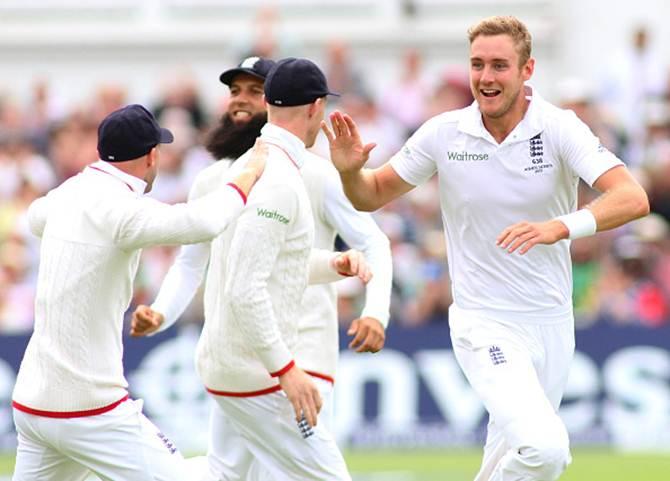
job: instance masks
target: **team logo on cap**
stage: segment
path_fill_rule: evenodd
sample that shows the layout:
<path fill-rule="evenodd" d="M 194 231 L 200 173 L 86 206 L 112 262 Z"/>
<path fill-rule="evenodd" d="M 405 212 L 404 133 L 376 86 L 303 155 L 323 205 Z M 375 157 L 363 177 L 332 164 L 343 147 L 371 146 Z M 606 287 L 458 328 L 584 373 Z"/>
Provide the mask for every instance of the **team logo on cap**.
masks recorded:
<path fill-rule="evenodd" d="M 247 68 L 252 69 L 256 63 L 260 60 L 260 58 L 256 56 L 252 57 L 248 57 L 240 64 L 240 68 Z"/>

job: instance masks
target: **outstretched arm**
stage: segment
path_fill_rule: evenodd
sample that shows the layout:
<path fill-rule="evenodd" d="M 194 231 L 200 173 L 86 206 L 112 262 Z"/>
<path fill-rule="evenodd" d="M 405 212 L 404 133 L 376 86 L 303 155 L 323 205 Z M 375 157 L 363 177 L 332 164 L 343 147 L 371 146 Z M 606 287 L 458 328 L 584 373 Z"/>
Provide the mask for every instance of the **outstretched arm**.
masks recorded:
<path fill-rule="evenodd" d="M 170 268 L 162 284 L 155 301 L 151 306 L 139 305 L 134 311 L 131 322 L 131 335 L 137 337 L 149 335 L 166 330 L 182 315 L 192 300 L 203 279 L 208 263 L 210 251 L 210 242 L 182 246 L 174 262 Z"/>
<path fill-rule="evenodd" d="M 240 212 L 250 191 L 264 170 L 268 149 L 264 143 L 258 141 L 251 154 L 251 159 L 230 183 L 224 184 L 211 193 L 192 202 L 170 205 L 164 204 L 149 198 L 131 199 L 123 203 L 110 204 L 107 212 L 101 212 L 101 216 L 107 224 L 111 224 L 116 245 L 123 249 L 130 250 L 156 245 L 166 245 L 189 244 L 209 241 L 221 233 Z"/>

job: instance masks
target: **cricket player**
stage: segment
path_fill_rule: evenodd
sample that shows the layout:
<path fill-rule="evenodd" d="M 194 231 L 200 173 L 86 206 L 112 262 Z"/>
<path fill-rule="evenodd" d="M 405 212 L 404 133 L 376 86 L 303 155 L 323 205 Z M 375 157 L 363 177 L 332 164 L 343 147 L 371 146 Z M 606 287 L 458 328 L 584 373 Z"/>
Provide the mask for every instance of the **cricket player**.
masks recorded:
<path fill-rule="evenodd" d="M 348 334 L 353 337 L 350 347 L 358 352 L 376 352 L 383 347 L 389 314 L 392 268 L 391 254 L 388 240 L 369 215 L 355 210 L 344 194 L 337 172 L 331 163 L 308 151 L 301 172 L 310 200 L 315 226 L 315 247 L 328 250 L 333 248 L 335 236 L 339 234 L 349 246 L 362 252 L 374 276 L 366 285 L 366 301 L 361 316 L 352 322 Z M 221 82 L 229 86 L 231 96 L 226 113 L 210 138 L 208 148 L 218 161 L 198 175 L 189 195 L 191 200 L 207 193 L 221 176 L 225 174 L 237 157 L 252 146 L 267 121 L 267 114 L 263 91 L 265 78 L 274 64 L 272 60 L 251 56 L 220 75 Z M 314 378 L 324 401 L 318 420 L 330 429 L 332 425 L 332 394 L 339 352 L 336 290 L 332 283 L 307 286 L 302 300 L 298 322 L 299 342 L 295 352 L 296 363 Z M 134 332 L 141 335 L 151 332 L 159 324 L 161 331 L 172 325 L 183 312 L 202 281 L 209 257 L 210 243 L 183 246 L 168 274 L 152 307 L 138 306 L 133 316 Z M 227 474 L 227 479 L 265 479 L 258 463 L 248 471 L 234 453 L 212 448 L 219 442 L 217 437 L 211 439 L 208 459 L 212 480 Z M 221 433 L 230 424 L 215 405 L 211 415 L 212 433 Z M 223 287 L 208 285 L 208 289 L 219 290 Z M 232 431 L 223 439 L 229 439 L 236 434 Z M 223 453 L 225 457 L 217 458 L 216 453 Z"/>
<path fill-rule="evenodd" d="M 531 56 L 531 37 L 525 25 L 514 17 L 490 17 L 470 28 L 470 86 L 476 101 L 467 108 L 443 113 L 427 121 L 389 162 L 374 170 L 362 168 L 374 144 L 363 144 L 353 119 L 336 111 L 330 117 L 332 128 L 322 124 L 330 143 L 332 160 L 339 171 L 347 195 L 357 209 L 375 210 L 437 174 L 454 300 L 449 312 L 452 343 L 458 362 L 489 413 L 488 435 L 478 481 L 556 481 L 571 460 L 567 430 L 557 413 L 574 350 L 570 240 L 617 227 L 649 213 L 648 196 L 619 159 L 612 155 L 571 111 L 560 110 L 542 99 L 537 90 L 526 84 L 533 74 L 535 61 Z M 580 178 L 602 193 L 594 202 L 577 211 L 577 187 Z"/>
<path fill-rule="evenodd" d="M 142 247 L 161 244 L 178 244 L 207 241 L 220 234 L 242 210 L 245 200 L 264 169 L 268 149 L 260 141 L 244 166 L 239 167 L 232 182 L 224 181 L 208 195 L 195 202 L 170 206 L 142 196 L 152 188 L 160 160 L 159 144 L 173 142 L 173 134 L 159 126 L 150 112 L 140 105 L 130 105 L 112 113 L 103 120 L 98 131 L 99 160 L 30 205 L 28 216 L 31 231 L 42 239 L 35 309 L 35 327 L 21 364 L 13 394 L 14 420 L 19 435 L 14 481 L 84 481 L 92 472 L 104 480 L 125 481 L 183 481 L 191 478 L 180 452 L 142 413 L 142 400 L 129 400 L 122 362 L 122 337 L 123 315 L 131 300 L 132 287 Z"/>
<path fill-rule="evenodd" d="M 331 434 L 316 420 L 323 401 L 312 378 L 296 365 L 294 352 L 299 342 L 297 315 L 306 284 L 309 254 L 314 243 L 314 227 L 309 199 L 299 170 L 307 160 L 306 148 L 313 145 L 322 120 L 329 91 L 324 75 L 314 63 L 305 59 L 287 58 L 277 63 L 268 74 L 264 88 L 268 111 L 268 123 L 262 128 L 261 139 L 270 147 L 266 174 L 236 222 L 212 243 L 210 269 L 219 279 L 210 275 L 207 286 L 224 286 L 206 298 L 206 320 L 196 355 L 198 371 L 206 387 L 237 434 L 237 439 L 220 438 L 221 457 L 230 450 L 239 449 L 238 439 L 242 438 L 247 452 L 265 467 L 274 479 L 311 480 L 350 480 L 343 458 Z M 236 171 L 245 165 L 241 158 L 230 169 Z"/>

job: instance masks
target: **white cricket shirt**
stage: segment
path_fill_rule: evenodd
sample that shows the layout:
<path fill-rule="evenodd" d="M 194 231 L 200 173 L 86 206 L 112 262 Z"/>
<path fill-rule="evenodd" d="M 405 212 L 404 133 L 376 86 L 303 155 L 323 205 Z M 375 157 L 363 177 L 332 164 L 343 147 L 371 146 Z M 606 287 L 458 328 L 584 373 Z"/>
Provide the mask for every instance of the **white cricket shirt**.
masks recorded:
<path fill-rule="evenodd" d="M 197 202 L 170 206 L 144 196 L 145 181 L 124 173 L 109 163 L 99 161 L 32 203 L 27 214 L 32 232 L 42 238 L 35 308 L 35 326 L 19 371 L 13 395 L 14 407 L 28 413 L 53 417 L 84 416 L 106 411 L 127 397 L 127 383 L 123 373 L 122 357 L 123 353 L 122 338 L 123 316 L 132 298 L 132 285 L 139 262 L 141 248 L 152 245 L 200 242 L 217 236 L 243 207 L 241 195 L 231 187 L 223 187 Z"/>
<path fill-rule="evenodd" d="M 583 122 L 572 112 L 552 106 L 533 91 L 531 102 L 523 119 L 500 145 L 485 128 L 476 102 L 464 109 L 444 113 L 427 121 L 389 162 L 397 174 L 408 183 L 418 185 L 426 181 L 436 172 L 439 176 L 440 198 L 454 302 L 460 308 L 478 310 L 487 315 L 515 322 L 549 323 L 571 314 L 572 273 L 568 239 L 552 245 L 537 245 L 524 255 L 509 253 L 496 245 L 496 239 L 503 229 L 520 221 L 541 222 L 576 210 L 579 177 L 591 185 L 606 171 L 622 163 L 604 148 Z"/>

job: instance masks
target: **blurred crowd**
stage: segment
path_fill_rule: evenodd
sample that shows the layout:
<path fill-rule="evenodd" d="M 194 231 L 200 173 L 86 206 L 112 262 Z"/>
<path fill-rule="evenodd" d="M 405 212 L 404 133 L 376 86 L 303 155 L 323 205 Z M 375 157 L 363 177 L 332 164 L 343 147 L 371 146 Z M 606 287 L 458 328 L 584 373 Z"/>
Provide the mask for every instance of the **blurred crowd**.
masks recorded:
<path fill-rule="evenodd" d="M 663 63 L 649 55 L 646 30 L 637 30 L 628 56 L 596 87 L 580 77 L 558 80 L 553 102 L 576 113 L 599 136 L 604 146 L 624 160 L 649 192 L 653 214 L 626 227 L 573 242 L 574 302 L 579 327 L 597 322 L 654 327 L 670 322 L 670 83 L 667 72 L 651 72 Z M 39 241 L 28 232 L 25 213 L 31 202 L 96 160 L 97 124 L 111 111 L 132 102 L 123 84 L 96 85 L 91 99 L 83 105 L 63 105 L 45 79 L 33 79 L 32 97 L 21 103 L 9 92 L 0 90 L 0 333 L 30 332 L 33 320 L 33 304 L 39 257 Z M 410 48 L 399 57 L 398 76 L 373 90 L 365 82 L 366 72 L 357 65 L 350 47 L 343 41 L 334 41 L 328 46 L 322 63 L 332 89 L 344 95 L 329 106 L 348 112 L 358 122 L 363 140 L 379 143 L 368 164 L 375 167 L 389 158 L 422 122 L 439 113 L 471 104 L 466 65 L 446 68 L 442 74 L 427 76 L 421 52 Z M 447 262 L 435 179 L 375 213 L 375 218 L 392 243 L 394 266 L 392 323 L 415 326 L 447 321 L 447 310 L 451 302 Z M 192 78 L 175 76 L 152 108 L 162 125 L 175 132 L 175 143 L 162 146 L 161 171 L 151 196 L 169 203 L 184 201 L 196 173 L 213 161 L 202 146 L 203 139 L 225 109 L 227 90 L 222 84 L 222 101 L 216 105 L 205 105 Z M 132 304 L 151 303 L 174 256 L 175 248 L 151 248 L 144 251 Z M 340 282 L 339 316 L 343 325 L 355 318 L 362 305 L 362 288 L 354 279 Z M 257 54 L 276 58 L 285 54 L 265 36 L 241 55 Z M 184 322 L 199 323 L 202 319 L 202 302 L 198 297 L 184 316 Z M 587 204 L 596 194 L 582 184 L 579 204 Z M 327 144 L 322 137 L 314 149 L 327 157 Z"/>

